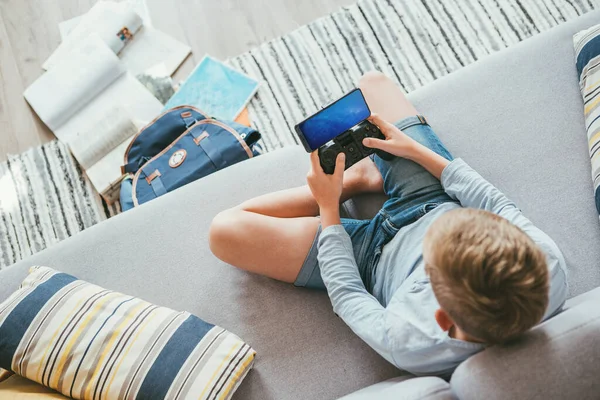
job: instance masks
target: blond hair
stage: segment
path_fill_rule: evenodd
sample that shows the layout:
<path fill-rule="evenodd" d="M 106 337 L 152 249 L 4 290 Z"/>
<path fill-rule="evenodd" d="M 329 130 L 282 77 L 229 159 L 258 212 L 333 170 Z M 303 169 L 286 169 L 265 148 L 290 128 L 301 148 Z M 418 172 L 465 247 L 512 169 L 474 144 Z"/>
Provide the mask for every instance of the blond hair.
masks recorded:
<path fill-rule="evenodd" d="M 472 337 L 490 344 L 502 343 L 530 329 L 542 319 L 549 301 L 549 280 L 546 257 L 539 247 L 520 229 L 502 217 L 483 210 L 467 209 L 458 209 L 449 212 L 437 219 L 428 230 L 424 242 L 424 260 L 434 293 L 441 307 L 461 330 Z"/>

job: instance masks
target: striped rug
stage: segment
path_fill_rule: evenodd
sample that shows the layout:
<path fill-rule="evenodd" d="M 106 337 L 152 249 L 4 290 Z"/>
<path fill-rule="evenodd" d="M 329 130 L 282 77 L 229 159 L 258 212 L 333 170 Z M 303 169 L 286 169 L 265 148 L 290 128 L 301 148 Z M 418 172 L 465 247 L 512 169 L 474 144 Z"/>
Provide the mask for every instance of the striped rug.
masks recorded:
<path fill-rule="evenodd" d="M 393 77 L 407 93 L 476 60 L 600 6 L 600 0 L 396 0 L 360 0 L 357 4 L 350 6 L 230 60 L 232 65 L 263 81 L 261 88 L 249 106 L 252 120 L 264 137 L 263 145 L 267 151 L 299 143 L 293 132 L 293 125 L 307 115 L 350 89 L 365 71 L 379 70 Z M 11 158 L 0 165 L 0 268 L 11 264 L 119 212 L 119 206 L 105 207 L 65 147 L 56 141 Z"/>

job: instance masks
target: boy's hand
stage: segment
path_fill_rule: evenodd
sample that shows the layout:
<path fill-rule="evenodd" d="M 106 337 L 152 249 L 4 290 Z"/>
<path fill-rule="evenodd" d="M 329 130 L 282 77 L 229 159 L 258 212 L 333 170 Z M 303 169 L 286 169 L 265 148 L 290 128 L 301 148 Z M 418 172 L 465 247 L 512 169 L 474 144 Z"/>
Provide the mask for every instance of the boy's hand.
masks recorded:
<path fill-rule="evenodd" d="M 345 168 L 345 156 L 342 152 L 337 156 L 335 169 L 332 175 L 326 174 L 321 167 L 318 155 L 318 151 L 313 151 L 310 156 L 311 162 L 311 169 L 307 175 L 307 183 L 313 195 L 319 206 L 321 212 L 322 226 L 324 228 L 330 225 L 339 224 L 339 203 L 342 192 L 344 168 Z"/>
<path fill-rule="evenodd" d="M 384 120 L 378 114 L 373 114 L 367 119 L 371 122 L 379 127 L 386 139 L 365 138 L 362 143 L 368 147 L 381 150 L 399 157 L 410 158 L 414 155 L 418 142 L 408 136 L 392 124 Z"/>

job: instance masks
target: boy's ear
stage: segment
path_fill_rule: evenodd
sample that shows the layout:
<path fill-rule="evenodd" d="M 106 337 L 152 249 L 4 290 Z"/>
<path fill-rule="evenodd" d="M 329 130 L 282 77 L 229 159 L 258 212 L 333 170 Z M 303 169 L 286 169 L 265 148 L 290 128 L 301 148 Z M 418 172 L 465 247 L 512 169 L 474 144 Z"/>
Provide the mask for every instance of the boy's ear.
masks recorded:
<path fill-rule="evenodd" d="M 444 332 L 445 331 L 449 331 L 455 323 L 453 321 L 445 311 L 441 309 L 437 309 L 435 312 L 435 318 L 438 324 Z"/>

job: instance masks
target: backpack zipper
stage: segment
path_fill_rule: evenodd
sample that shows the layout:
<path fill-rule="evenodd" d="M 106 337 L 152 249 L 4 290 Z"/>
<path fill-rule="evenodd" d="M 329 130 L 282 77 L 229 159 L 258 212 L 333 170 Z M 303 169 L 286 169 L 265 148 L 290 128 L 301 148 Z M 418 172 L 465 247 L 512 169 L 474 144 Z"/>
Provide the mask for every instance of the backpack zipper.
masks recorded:
<path fill-rule="evenodd" d="M 206 113 L 199 109 L 195 107 L 191 106 L 182 105 L 170 109 L 162 113 L 147 124 L 132 138 L 125 152 L 124 157 L 124 164 L 122 165 L 126 165 L 129 163 L 128 158 L 130 149 L 137 138 L 148 128 L 165 115 L 176 110 L 179 110 L 183 108 L 188 108 L 194 110 L 206 118 L 204 119 L 210 119 Z"/>

